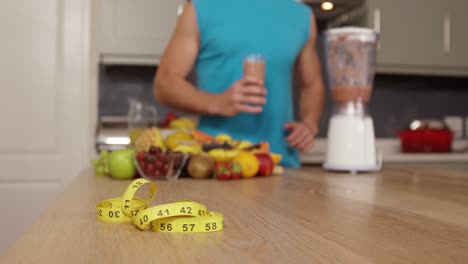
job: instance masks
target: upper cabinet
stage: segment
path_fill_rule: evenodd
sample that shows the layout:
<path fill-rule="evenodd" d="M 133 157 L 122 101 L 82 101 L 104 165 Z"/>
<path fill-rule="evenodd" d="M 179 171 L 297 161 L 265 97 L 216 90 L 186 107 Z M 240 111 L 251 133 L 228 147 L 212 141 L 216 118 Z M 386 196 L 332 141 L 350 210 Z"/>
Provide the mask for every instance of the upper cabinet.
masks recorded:
<path fill-rule="evenodd" d="M 466 30 L 468 19 L 464 14 L 468 4 L 466 0 L 451 0 L 447 1 L 435 0 L 395 0 L 391 1 L 385 0 L 367 0 L 367 26 L 373 28 L 380 33 L 380 46 L 378 52 L 378 72 L 385 73 L 433 74 L 450 75 L 468 75 L 468 56 L 463 47 L 467 47 L 468 41 Z"/>
<path fill-rule="evenodd" d="M 443 38 L 442 13 L 438 2 L 443 3 L 439 0 L 413 0 L 409 1 L 405 0 L 373 0 L 369 2 L 369 13 L 371 16 L 372 25 L 380 34 L 381 42 L 378 59 L 382 64 L 397 65 L 444 65 L 446 60 L 444 53 L 442 40 Z"/>
<path fill-rule="evenodd" d="M 468 11 L 468 0 L 448 0 L 449 9 L 445 16 L 445 26 L 447 30 L 447 42 L 446 44 L 450 54 L 449 59 L 450 65 L 456 67 L 461 67 L 468 68 L 468 16 L 466 15 Z"/>
<path fill-rule="evenodd" d="M 157 64 L 169 41 L 176 24 L 178 16 L 181 13 L 184 0 L 100 0 L 99 12 L 99 16 L 98 20 L 100 25 L 99 42 L 101 62 L 107 64 Z"/>

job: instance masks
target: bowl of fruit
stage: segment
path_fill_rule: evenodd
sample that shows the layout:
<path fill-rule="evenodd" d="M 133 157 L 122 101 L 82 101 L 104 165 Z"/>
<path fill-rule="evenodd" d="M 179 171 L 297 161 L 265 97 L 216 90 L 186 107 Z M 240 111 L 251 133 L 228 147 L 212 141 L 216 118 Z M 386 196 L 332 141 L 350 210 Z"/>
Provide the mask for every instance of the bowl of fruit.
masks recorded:
<path fill-rule="evenodd" d="M 186 163 L 188 158 L 188 154 L 183 153 L 179 152 L 173 152 L 170 150 L 163 151 L 160 147 L 151 146 L 148 151 L 144 151 L 136 152 L 134 156 L 134 160 L 135 166 L 140 176 L 148 180 L 154 181 L 155 180 L 174 180 L 178 179 Z"/>

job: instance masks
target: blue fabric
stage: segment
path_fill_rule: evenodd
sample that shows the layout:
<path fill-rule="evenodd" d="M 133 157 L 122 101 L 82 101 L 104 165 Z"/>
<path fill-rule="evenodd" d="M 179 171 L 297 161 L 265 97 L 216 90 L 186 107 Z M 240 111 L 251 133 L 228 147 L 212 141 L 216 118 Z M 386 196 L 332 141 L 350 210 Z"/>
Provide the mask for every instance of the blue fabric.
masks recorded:
<path fill-rule="evenodd" d="M 246 56 L 252 53 L 261 53 L 266 59 L 266 79 L 265 86 L 268 91 L 267 102 L 261 114 L 242 114 L 229 118 L 214 116 L 205 116 L 200 119 L 200 130 L 211 135 L 216 135 L 220 133 L 227 133 L 236 139 L 245 139 L 257 143 L 261 141 L 269 141 L 271 151 L 283 155 L 282 166 L 298 168 L 300 166 L 299 153 L 288 145 L 286 138 L 287 133 L 284 129 L 285 124 L 294 120 L 294 111 L 292 101 L 292 88 L 294 65 L 297 57 L 309 38 L 312 10 L 305 5 L 292 0 L 193 0 L 200 36 L 200 49 L 195 66 L 199 88 L 208 92 L 221 93 L 243 77 L 243 61 Z"/>

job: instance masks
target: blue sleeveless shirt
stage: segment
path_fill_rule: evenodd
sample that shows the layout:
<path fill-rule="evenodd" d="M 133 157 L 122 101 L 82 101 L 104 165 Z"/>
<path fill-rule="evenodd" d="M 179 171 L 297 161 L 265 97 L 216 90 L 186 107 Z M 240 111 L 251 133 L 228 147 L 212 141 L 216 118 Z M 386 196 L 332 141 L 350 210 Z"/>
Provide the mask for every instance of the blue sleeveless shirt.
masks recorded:
<path fill-rule="evenodd" d="M 300 167 L 299 153 L 288 145 L 286 139 L 287 133 L 284 129 L 285 124 L 294 120 L 294 112 L 292 100 L 292 91 L 294 67 L 297 57 L 309 39 L 312 12 L 310 8 L 293 0 L 193 0 L 200 37 L 200 48 L 195 67 L 197 78 L 197 86 L 204 91 L 215 93 L 221 93 L 243 77 L 243 59 L 253 53 L 262 54 L 266 60 L 266 74 L 265 87 L 268 91 L 267 98 L 267 103 L 260 114 L 252 114 L 242 113 L 233 117 L 207 116 L 200 117 L 199 129 L 204 132 L 213 136 L 222 133 L 227 133 L 235 139 L 244 139 L 257 143 L 261 141 L 268 141 L 272 152 L 283 155 L 281 165 L 295 168 Z"/>

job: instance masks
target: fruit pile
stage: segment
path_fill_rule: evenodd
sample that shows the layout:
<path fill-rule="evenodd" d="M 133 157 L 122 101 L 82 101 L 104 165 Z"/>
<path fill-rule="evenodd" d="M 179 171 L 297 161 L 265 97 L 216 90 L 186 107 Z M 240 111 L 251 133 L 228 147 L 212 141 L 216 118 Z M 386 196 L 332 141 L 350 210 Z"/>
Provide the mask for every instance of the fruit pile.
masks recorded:
<path fill-rule="evenodd" d="M 159 147 L 151 146 L 148 151 L 141 151 L 137 153 L 136 158 L 136 167 L 139 171 L 141 175 L 145 176 L 145 178 L 153 179 L 168 178 L 166 179 L 174 178 L 178 177 L 185 163 L 187 156 L 182 153 L 178 152 L 173 152 L 170 150 L 163 151 L 163 149 Z"/>
<path fill-rule="evenodd" d="M 235 140 L 228 135 L 224 134 L 213 137 L 195 130 L 190 133 L 179 131 L 172 134 L 166 138 L 165 145 L 170 149 L 189 155 L 185 170 L 183 170 L 183 176 L 188 176 L 199 179 L 215 177 L 220 180 L 225 180 L 247 178 L 251 178 L 257 176 L 270 176 L 274 174 L 282 174 L 282 167 L 278 166 L 282 156 L 269 152 L 269 144 L 265 142 L 254 144 L 248 141 L 242 140 Z"/>
<path fill-rule="evenodd" d="M 228 180 L 235 179 L 250 178 L 258 176 L 262 176 L 264 177 L 271 176 L 274 174 L 281 174 L 283 169 L 279 166 L 275 165 L 275 163 L 271 157 L 269 153 L 254 153 L 245 151 L 241 151 L 232 161 L 215 161 L 215 165 L 213 169 L 213 176 L 220 180 Z"/>
<path fill-rule="evenodd" d="M 102 152 L 99 158 L 92 161 L 97 175 L 107 174 L 115 178 L 126 179 L 139 175 L 150 180 L 165 179 L 176 179 L 180 177 L 191 177 L 197 179 L 215 178 L 221 180 L 242 179 L 256 177 L 265 177 L 283 173 L 283 169 L 279 164 L 283 156 L 270 152 L 268 142 L 261 142 L 257 144 L 244 140 L 236 140 L 226 134 L 221 134 L 213 137 L 196 130 L 186 131 L 181 128 L 164 139 L 161 135 L 159 128 L 152 127 L 144 130 L 129 149 L 110 153 Z"/>

